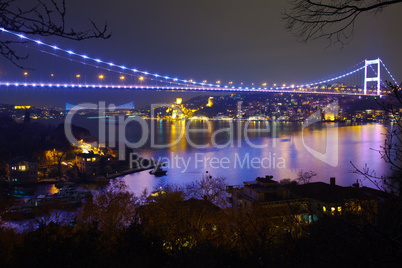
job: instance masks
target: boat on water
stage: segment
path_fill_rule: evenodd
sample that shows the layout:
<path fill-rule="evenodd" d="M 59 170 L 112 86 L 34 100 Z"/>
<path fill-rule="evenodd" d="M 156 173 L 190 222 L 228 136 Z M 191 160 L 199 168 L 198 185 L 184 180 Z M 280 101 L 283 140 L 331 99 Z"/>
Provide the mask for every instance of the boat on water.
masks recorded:
<path fill-rule="evenodd" d="M 162 176 L 166 175 L 167 171 L 167 170 L 162 168 L 162 166 L 156 166 L 154 169 L 149 172 L 151 174 L 157 176 Z"/>
<path fill-rule="evenodd" d="M 59 192 L 54 194 L 53 197 L 61 199 L 65 201 L 72 200 L 78 200 L 80 201 L 85 198 L 88 197 L 92 196 L 92 194 L 90 191 L 78 190 L 77 188 L 69 186 L 64 186 L 66 187 L 61 188 Z"/>

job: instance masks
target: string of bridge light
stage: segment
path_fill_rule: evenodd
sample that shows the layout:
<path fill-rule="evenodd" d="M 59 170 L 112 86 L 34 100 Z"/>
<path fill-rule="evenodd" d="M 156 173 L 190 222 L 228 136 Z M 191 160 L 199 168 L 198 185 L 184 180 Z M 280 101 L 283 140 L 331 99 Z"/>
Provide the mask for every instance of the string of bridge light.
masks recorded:
<path fill-rule="evenodd" d="M 342 75 L 329 79 L 318 82 L 308 84 L 297 86 L 295 87 L 309 87 L 321 84 L 323 84 L 337 80 L 341 78 L 343 78 L 353 74 L 359 71 L 360 71 L 366 67 L 363 66 L 359 68 L 347 73 L 343 75 Z"/>
<path fill-rule="evenodd" d="M 53 49 L 59 51 L 72 55 L 80 57 L 86 60 L 90 60 L 99 64 L 104 64 L 110 67 L 115 67 L 125 71 L 129 71 L 137 74 L 141 74 L 154 77 L 156 81 L 165 82 L 168 80 L 173 81 L 173 83 L 197 86 L 220 88 L 220 84 L 208 84 L 204 82 L 196 82 L 196 81 L 177 78 L 173 78 L 169 76 L 165 76 L 141 70 L 134 68 L 129 68 L 125 66 L 121 65 L 115 64 L 111 62 L 104 61 L 98 58 L 90 57 L 84 54 L 76 53 L 70 50 L 58 47 L 58 46 L 49 44 L 35 39 L 30 38 L 22 34 L 19 34 L 9 30 L 0 27 L 0 31 L 19 37 L 19 38 L 33 42 L 39 45 L 42 45 Z M 317 82 L 309 83 L 301 85 L 281 86 L 259 88 L 253 87 L 252 88 L 246 87 L 243 88 L 247 89 L 287 89 L 309 87 L 330 82 L 346 77 L 355 73 L 363 69 L 364 66 L 347 73 L 330 79 L 324 80 Z M 234 86 L 230 87 L 225 84 L 224 88 L 241 89 L 244 87 L 236 87 Z M 383 63 L 384 66 L 393 79 L 395 82 L 395 80 L 390 73 Z"/>
<path fill-rule="evenodd" d="M 311 93 L 323 95 L 356 95 L 354 96 L 366 95 L 361 93 L 340 92 L 336 92 L 304 91 L 299 91 L 295 88 L 291 89 L 280 89 L 276 88 L 272 89 L 264 88 L 266 89 L 243 89 L 237 88 L 233 89 L 229 88 L 206 87 L 194 87 L 172 86 L 144 86 L 122 85 L 112 85 L 90 84 L 59 83 L 20 83 L 16 82 L 12 83 L 8 82 L 0 82 L 0 86 L 13 87 L 21 87 L 28 88 L 26 87 L 39 88 L 50 88 L 65 89 L 69 88 L 90 89 L 133 89 L 150 90 L 154 89 L 163 90 L 178 90 L 182 91 L 186 90 L 197 91 L 204 91 L 233 92 L 233 91 L 240 92 L 251 92 L 268 93 L 272 92 L 277 93 L 305 94 L 311 94 Z"/>
<path fill-rule="evenodd" d="M 39 45 L 42 45 L 51 48 L 55 50 L 64 52 L 68 54 L 80 57 L 86 60 L 90 60 L 99 64 L 104 64 L 110 67 L 114 67 L 122 69 L 120 70 L 130 71 L 136 74 L 142 74 L 147 76 L 151 76 L 156 78 L 168 80 L 175 82 L 182 82 L 188 84 L 199 85 L 204 86 L 208 86 L 212 87 L 215 86 L 219 87 L 219 85 L 208 84 L 203 82 L 199 82 L 191 81 L 185 79 L 173 78 L 169 76 L 165 76 L 141 70 L 135 68 L 131 68 L 111 62 L 109 62 L 96 58 L 90 57 L 84 54 L 77 53 L 67 49 L 61 48 L 57 46 L 46 43 L 39 40 L 33 39 L 21 34 L 16 33 L 0 27 L 0 31 L 19 37 L 19 38 L 33 42 Z M 162 81 L 164 80 L 159 80 Z"/>
<path fill-rule="evenodd" d="M 124 75 L 133 76 L 137 76 L 139 75 L 133 74 L 131 74 L 124 71 L 120 71 L 111 69 L 107 67 L 97 66 L 90 63 L 83 62 L 78 59 L 69 59 L 65 57 L 57 55 L 48 51 L 42 50 L 38 50 L 42 53 L 45 53 L 49 55 L 68 60 L 76 62 L 84 65 L 98 68 L 107 71 L 118 73 L 124 76 L 120 76 L 121 81 L 122 80 L 126 79 Z M 147 78 L 150 80 L 168 84 L 167 83 L 180 86 L 186 86 L 187 84 L 182 83 L 163 80 L 152 78 Z M 134 84 L 131 88 L 137 88 Z M 114 88 L 111 84 L 109 88 Z M 85 84 L 80 86 L 85 87 Z M 88 86 L 93 88 L 93 85 Z M 140 79 L 144 77 L 139 76 Z"/>
<path fill-rule="evenodd" d="M 392 80 L 393 80 L 396 85 L 400 85 L 398 83 L 388 69 L 385 65 L 383 61 L 380 59 L 380 61 L 383 66 L 387 72 L 390 76 Z"/>
<path fill-rule="evenodd" d="M 398 85 L 397 81 L 395 79 L 388 69 L 385 65 L 381 59 L 380 60 L 380 61 L 382 65 L 385 69 L 389 75 L 396 85 Z M 385 88 L 388 86 L 383 80 L 383 79 L 380 78 L 380 81 Z M 369 65 L 371 69 L 375 74 L 376 75 L 378 75 L 377 71 L 371 66 L 373 65 Z"/>

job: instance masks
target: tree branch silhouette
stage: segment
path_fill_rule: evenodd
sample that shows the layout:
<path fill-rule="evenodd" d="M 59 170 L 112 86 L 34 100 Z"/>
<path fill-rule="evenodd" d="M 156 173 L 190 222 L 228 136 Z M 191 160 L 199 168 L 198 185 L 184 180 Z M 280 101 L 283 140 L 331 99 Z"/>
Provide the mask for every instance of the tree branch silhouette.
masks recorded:
<path fill-rule="evenodd" d="M 395 4 L 402 3 L 402 0 L 340 0 L 336 1 L 332 0 L 290 0 L 291 9 L 284 11 L 283 18 L 286 22 L 285 28 L 290 31 L 294 32 L 298 39 L 304 42 L 321 38 L 325 38 L 329 40 L 330 44 L 339 43 L 342 45 L 346 44 L 353 36 L 355 22 L 361 14 L 369 12 L 379 13 L 385 8 Z"/>
<path fill-rule="evenodd" d="M 96 38 L 106 39 L 110 37 L 107 27 L 107 23 L 100 27 L 90 19 L 91 28 L 83 30 L 76 30 L 70 27 L 67 21 L 67 15 L 66 0 L 30 0 L 28 5 L 28 2 L 23 3 L 18 0 L 6 0 L 0 2 L 0 27 L 10 31 L 28 35 L 51 36 L 57 36 L 62 38 L 80 41 L 81 40 Z M 23 67 L 19 62 L 29 57 L 27 55 L 22 55 L 16 51 L 15 46 L 28 42 L 25 40 L 13 40 L 0 37 L 0 55 L 4 57 L 15 65 L 21 68 Z"/>

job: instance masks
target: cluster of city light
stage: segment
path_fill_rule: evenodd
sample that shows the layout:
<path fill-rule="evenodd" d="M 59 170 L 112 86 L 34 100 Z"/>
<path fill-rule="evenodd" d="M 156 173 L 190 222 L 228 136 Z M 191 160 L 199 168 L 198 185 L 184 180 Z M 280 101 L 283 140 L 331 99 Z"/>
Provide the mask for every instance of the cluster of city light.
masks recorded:
<path fill-rule="evenodd" d="M 296 92 L 289 89 L 294 89 L 309 88 L 309 87 L 334 81 L 346 77 L 364 69 L 364 66 L 358 68 L 345 74 L 332 78 L 316 82 L 299 85 L 293 84 L 289 86 L 284 85 L 278 87 L 275 83 L 273 87 L 267 87 L 267 83 L 262 83 L 262 87 L 238 87 L 234 86 L 232 81 L 228 82 L 229 85 L 221 86 L 222 82 L 218 80 L 213 84 L 207 84 L 207 80 L 203 80 L 203 82 L 197 82 L 190 79 L 189 80 L 170 77 L 132 68 L 95 58 L 69 50 L 37 40 L 28 37 L 0 27 L 0 31 L 13 35 L 25 40 L 34 42 L 40 45 L 44 46 L 72 55 L 79 57 L 87 61 L 88 60 L 111 67 L 119 68 L 127 72 L 131 72 L 139 76 L 139 81 L 142 82 L 145 80 L 145 76 L 150 76 L 153 80 L 161 82 L 167 82 L 179 85 L 178 87 L 156 86 L 145 86 L 103 85 L 71 84 L 60 84 L 30 83 L 26 83 L 27 72 L 24 73 L 25 79 L 25 83 L 2 83 L 2 85 L 10 86 L 11 85 L 16 86 L 47 87 L 67 87 L 90 88 L 130 88 L 149 89 L 153 88 L 168 89 L 212 90 L 220 90 L 221 87 L 223 90 L 242 91 L 250 91 L 265 92 L 269 91 L 284 92 Z M 381 61 L 382 64 L 395 83 L 397 83 L 383 62 Z M 101 81 L 105 78 L 101 73 L 98 77 Z M 125 81 L 125 76 L 120 76 L 121 81 Z M 78 73 L 75 77 L 79 80 L 80 76 Z M 81 64 L 87 64 L 84 62 L 79 61 Z"/>

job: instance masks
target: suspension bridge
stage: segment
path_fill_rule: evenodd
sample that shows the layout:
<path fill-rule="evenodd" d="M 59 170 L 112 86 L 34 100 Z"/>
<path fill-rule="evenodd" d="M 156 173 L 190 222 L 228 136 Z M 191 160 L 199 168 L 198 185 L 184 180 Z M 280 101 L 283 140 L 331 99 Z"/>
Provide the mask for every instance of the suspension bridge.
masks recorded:
<path fill-rule="evenodd" d="M 385 95 L 391 92 L 387 86 L 386 81 L 400 85 L 380 58 L 369 60 L 364 60 L 350 68 L 335 75 L 309 83 L 298 84 L 294 83 L 289 85 L 285 84 L 268 86 L 265 82 L 261 86 L 247 85 L 241 84 L 236 86 L 233 82 L 229 81 L 225 83 L 220 81 L 213 83 L 209 83 L 205 80 L 199 82 L 191 79 L 178 78 L 145 71 L 135 68 L 131 68 L 98 58 L 91 57 L 86 54 L 79 53 L 13 32 L 0 27 L 0 32 L 4 35 L 9 35 L 27 46 L 31 44 L 30 48 L 45 54 L 75 63 L 83 66 L 113 73 L 117 78 L 115 82 L 111 81 L 106 83 L 104 75 L 99 75 L 97 81 L 82 81 L 82 75 L 77 74 L 67 82 L 44 81 L 47 79 L 41 79 L 33 81 L 27 81 L 28 72 L 23 73 L 25 77 L 24 81 L 8 81 L 0 80 L 0 87 L 13 88 L 21 87 L 32 88 L 67 88 L 90 89 L 119 90 L 117 89 L 141 90 L 198 91 L 239 92 L 258 93 L 284 93 L 337 95 L 378 96 Z M 359 76 L 358 81 L 351 85 L 345 82 L 347 78 Z M 388 75 L 388 81 L 383 78 L 382 74 Z M 131 82 L 129 82 L 127 78 L 131 78 Z"/>

